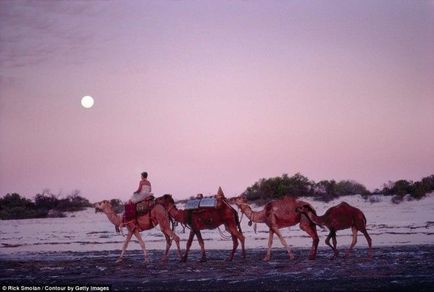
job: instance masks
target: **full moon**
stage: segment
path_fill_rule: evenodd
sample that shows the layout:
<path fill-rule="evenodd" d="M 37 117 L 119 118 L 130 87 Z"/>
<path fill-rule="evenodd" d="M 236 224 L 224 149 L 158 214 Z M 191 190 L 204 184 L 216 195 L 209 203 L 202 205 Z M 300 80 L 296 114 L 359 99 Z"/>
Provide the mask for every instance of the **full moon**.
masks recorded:
<path fill-rule="evenodd" d="M 90 108 L 94 105 L 94 101 L 93 97 L 89 96 L 85 96 L 83 97 L 82 97 L 81 101 L 81 105 L 85 108 L 89 109 Z"/>

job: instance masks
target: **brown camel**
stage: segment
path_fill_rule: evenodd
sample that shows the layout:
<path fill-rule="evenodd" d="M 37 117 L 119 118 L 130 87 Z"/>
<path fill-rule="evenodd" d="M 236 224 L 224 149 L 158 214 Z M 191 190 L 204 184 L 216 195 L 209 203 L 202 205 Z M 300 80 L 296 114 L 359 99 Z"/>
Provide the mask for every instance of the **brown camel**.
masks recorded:
<path fill-rule="evenodd" d="M 181 259 L 180 243 L 179 245 L 180 239 L 171 229 L 169 216 L 166 210 L 163 206 L 156 204 L 149 212 L 137 218 L 137 223 L 131 222 L 126 224 L 128 231 L 122 250 L 121 254 L 117 261 L 117 262 L 121 262 L 129 242 L 134 234 L 138 241 L 144 253 L 145 262 L 148 262 L 148 257 L 144 242 L 140 234 L 140 231 L 149 230 L 159 225 L 161 230 L 165 237 L 166 241 L 166 249 L 161 261 L 167 260 L 168 253 L 173 239 L 177 246 L 178 255 Z M 115 213 L 109 201 L 105 200 L 94 204 L 95 210 L 104 212 L 110 221 L 116 226 L 116 230 L 123 226 L 122 217 Z"/>
<path fill-rule="evenodd" d="M 183 262 L 187 261 L 188 254 L 194 237 L 196 234 L 201 250 L 201 257 L 200 261 L 206 261 L 206 257 L 203 239 L 200 230 L 207 229 L 214 229 L 223 224 L 228 232 L 230 233 L 233 241 L 233 248 L 229 257 L 228 260 L 232 260 L 234 256 L 235 251 L 238 246 L 238 240 L 240 241 L 242 250 L 242 257 L 245 258 L 245 248 L 244 243 L 245 239 L 242 233 L 239 223 L 238 215 L 235 209 L 232 208 L 226 200 L 220 187 L 217 196 L 216 194 L 217 204 L 216 208 L 205 207 L 193 210 L 178 210 L 172 197 L 173 196 L 167 194 L 157 199 L 157 203 L 164 205 L 172 218 L 190 228 L 190 232 L 186 247 L 185 253 L 182 259 Z"/>
<path fill-rule="evenodd" d="M 330 232 L 324 242 L 333 249 L 334 253 L 333 259 L 338 256 L 338 251 L 336 247 L 337 242 L 336 239 L 336 231 L 351 228 L 352 230 L 352 242 L 345 256 L 349 256 L 351 251 L 357 242 L 357 232 L 361 231 L 364 235 L 368 243 L 368 256 L 372 258 L 372 252 L 371 247 L 372 241 L 366 230 L 366 218 L 362 211 L 352 206 L 345 202 L 343 202 L 338 205 L 328 209 L 323 216 L 317 216 L 310 205 L 304 205 L 297 208 L 297 211 L 307 215 L 313 223 L 321 226 L 323 225 L 327 227 Z M 333 247 L 330 243 L 330 237 L 333 241 Z"/>
<path fill-rule="evenodd" d="M 311 222 L 307 217 L 296 212 L 296 207 L 309 203 L 293 199 L 295 198 L 287 197 L 269 202 L 261 211 L 253 211 L 247 202 L 247 197 L 243 195 L 229 199 L 231 203 L 235 203 L 248 218 L 250 220 L 254 223 L 265 223 L 269 228 L 269 232 L 268 249 L 266 255 L 263 260 L 266 261 L 270 260 L 271 256 L 271 250 L 274 233 L 278 236 L 282 244 L 286 249 L 290 259 L 294 258 L 290 248 L 281 233 L 279 229 L 295 225 L 300 222 L 300 228 L 306 232 L 313 240 L 311 251 L 309 257 L 311 260 L 315 259 L 319 240 L 316 229 L 316 225 Z"/>

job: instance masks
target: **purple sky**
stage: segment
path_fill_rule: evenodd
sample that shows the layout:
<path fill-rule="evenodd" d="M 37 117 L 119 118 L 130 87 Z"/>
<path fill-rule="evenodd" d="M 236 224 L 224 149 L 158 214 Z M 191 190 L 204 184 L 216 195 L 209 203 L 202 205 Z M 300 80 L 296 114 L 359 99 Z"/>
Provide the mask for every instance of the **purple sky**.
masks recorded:
<path fill-rule="evenodd" d="M 67 194 L 76 189 L 92 200 L 116 197 L 126 200 L 138 185 L 140 171 L 148 170 L 155 194 L 172 193 L 178 199 L 198 193 L 211 194 L 221 185 L 228 196 L 239 194 L 260 178 L 300 172 L 312 179 L 354 179 L 373 189 L 388 181 L 403 178 L 417 180 L 434 172 L 434 1 L 397 1 L 76 1 L 0 1 L 0 196 L 14 191 L 30 197 L 46 188 Z M 90 111 L 81 107 L 80 100 L 85 94 L 95 97 L 95 105 Z"/>

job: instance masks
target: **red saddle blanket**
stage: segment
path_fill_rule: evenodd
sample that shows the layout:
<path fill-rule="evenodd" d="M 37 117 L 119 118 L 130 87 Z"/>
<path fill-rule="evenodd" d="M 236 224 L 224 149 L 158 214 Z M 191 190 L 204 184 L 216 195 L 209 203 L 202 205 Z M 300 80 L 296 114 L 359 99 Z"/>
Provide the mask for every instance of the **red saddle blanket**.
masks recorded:
<path fill-rule="evenodd" d="M 153 208 L 155 204 L 154 197 L 152 196 L 136 204 L 132 203 L 129 203 L 125 204 L 125 208 L 124 217 L 126 222 L 136 219 L 137 216 L 141 216 L 146 214 L 147 213 Z"/>
<path fill-rule="evenodd" d="M 124 216 L 126 221 L 134 220 L 136 217 L 136 205 L 133 203 L 127 203 L 129 204 L 125 204 L 125 209 Z"/>

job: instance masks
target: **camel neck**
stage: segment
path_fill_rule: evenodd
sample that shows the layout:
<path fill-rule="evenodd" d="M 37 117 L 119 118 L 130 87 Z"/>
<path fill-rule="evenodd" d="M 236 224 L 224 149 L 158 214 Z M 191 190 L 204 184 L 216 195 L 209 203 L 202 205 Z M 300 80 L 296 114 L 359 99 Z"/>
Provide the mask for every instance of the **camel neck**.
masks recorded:
<path fill-rule="evenodd" d="M 263 211 L 257 212 L 252 210 L 250 206 L 246 203 L 243 203 L 238 205 L 240 208 L 242 213 L 244 213 L 248 219 L 255 223 L 263 223 L 265 219 L 264 216 L 265 213 Z"/>
<path fill-rule="evenodd" d="M 185 223 L 183 224 L 187 223 L 187 220 L 185 214 L 185 210 L 181 210 L 177 209 L 175 205 L 171 205 L 173 206 L 169 207 L 169 211 L 168 212 L 171 217 L 172 217 L 178 222 Z"/>
<path fill-rule="evenodd" d="M 318 216 L 312 212 L 310 210 L 308 213 L 307 211 L 307 216 L 309 217 L 312 222 L 318 225 L 324 225 L 325 221 L 324 218 L 325 220 L 324 216 Z"/>
<path fill-rule="evenodd" d="M 109 208 L 106 208 L 103 210 L 106 215 L 110 221 L 110 222 L 116 226 L 119 226 L 122 222 L 122 221 L 121 217 L 116 214 L 113 210 Z"/>

